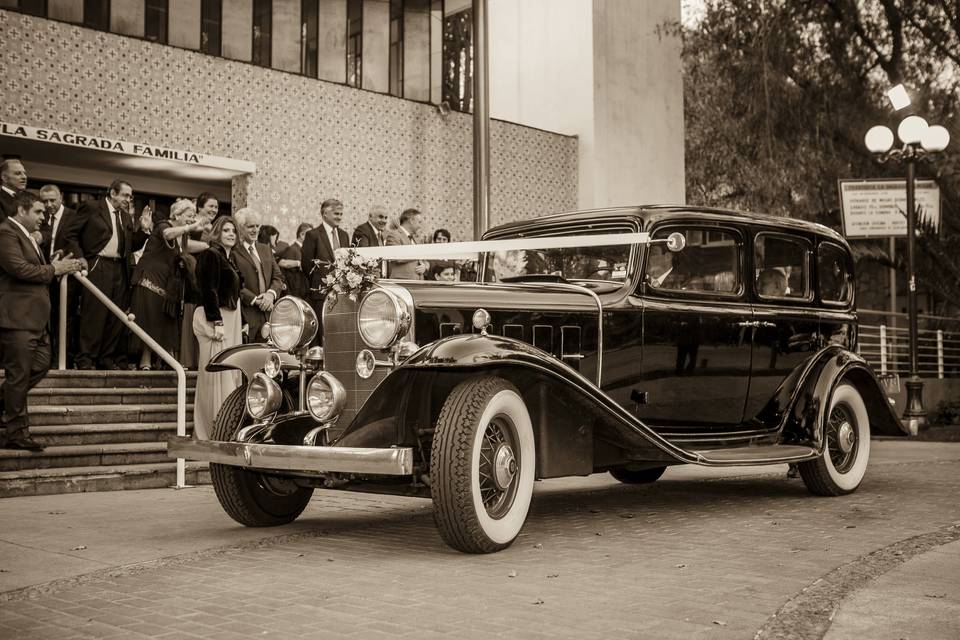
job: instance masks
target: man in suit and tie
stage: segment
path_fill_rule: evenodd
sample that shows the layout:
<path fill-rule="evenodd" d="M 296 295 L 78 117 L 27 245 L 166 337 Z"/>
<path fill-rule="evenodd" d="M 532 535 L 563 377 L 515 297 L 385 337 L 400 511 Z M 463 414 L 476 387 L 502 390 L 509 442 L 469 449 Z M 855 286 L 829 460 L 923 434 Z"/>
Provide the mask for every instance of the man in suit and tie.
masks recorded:
<path fill-rule="evenodd" d="M 27 173 L 21 161 L 17 159 L 5 159 L 0 164 L 0 220 L 16 215 L 17 206 L 15 200 L 16 194 L 27 187 Z"/>
<path fill-rule="evenodd" d="M 66 225 L 75 213 L 73 209 L 68 208 L 63 205 L 61 192 L 56 185 L 48 184 L 40 188 L 40 197 L 45 209 L 46 217 L 40 228 L 42 238 L 40 245 L 46 258 L 52 259 L 57 251 L 66 253 L 64 241 Z M 76 345 L 76 319 L 80 296 L 79 287 L 75 285 L 68 288 L 67 317 L 68 351 L 72 359 Z M 51 306 L 51 337 L 52 349 L 55 354 L 58 348 L 60 307 L 59 302 L 59 279 L 55 279 L 51 284 L 50 290 Z"/>
<path fill-rule="evenodd" d="M 5 374 L 2 390 L 2 403 L 0 443 L 4 448 L 40 451 L 43 447 L 30 437 L 27 413 L 27 394 L 47 373 L 51 360 L 49 333 L 50 304 L 49 285 L 57 276 L 78 271 L 83 267 L 82 261 L 68 256 L 64 259 L 59 256 L 49 261 L 32 235 L 39 227 L 44 218 L 44 207 L 39 198 L 30 192 L 22 191 L 16 197 L 17 212 L 0 223 L 0 343 Z"/>
<path fill-rule="evenodd" d="M 243 321 L 249 327 L 244 342 L 263 342 L 261 331 L 284 287 L 284 281 L 278 264 L 269 245 L 257 242 L 261 221 L 260 213 L 248 207 L 238 210 L 234 216 L 239 226 L 239 241 L 235 248 L 236 264 L 242 279 L 240 296 Z"/>
<path fill-rule="evenodd" d="M 382 205 L 373 205 L 368 215 L 368 221 L 355 228 L 352 238 L 352 245 L 356 247 L 370 247 L 383 246 L 385 242 L 384 231 L 388 221 L 388 213 L 386 208 Z"/>
<path fill-rule="evenodd" d="M 402 212 L 400 218 L 400 228 L 388 234 L 386 240 L 387 246 L 418 244 L 419 233 L 422 225 L 422 214 L 418 209 L 410 208 Z M 422 280 L 429 265 L 426 261 L 416 260 L 408 260 L 404 261 L 389 261 L 389 277 L 395 279 Z"/>
<path fill-rule="evenodd" d="M 84 202 L 65 224 L 63 244 L 66 251 L 87 261 L 89 280 L 121 309 L 127 309 L 129 302 L 129 281 L 128 262 L 132 253 L 143 246 L 148 236 L 140 219 L 134 220 L 129 212 L 133 198 L 133 188 L 127 181 L 117 179 L 110 186 L 106 198 Z M 127 366 L 127 341 L 124 323 L 106 308 L 91 292 L 83 288 L 80 302 L 81 314 L 77 355 L 77 367 L 81 369 L 121 369 Z"/>
<path fill-rule="evenodd" d="M 307 275 L 310 290 L 307 298 L 317 315 L 318 320 L 322 318 L 322 310 L 325 296 L 318 291 L 324 284 L 323 280 L 332 268 L 336 249 L 349 247 L 349 238 L 346 232 L 340 228 L 343 215 L 343 205 L 338 199 L 327 199 L 321 205 L 321 224 L 308 232 L 304 239 L 301 264 L 303 272 Z"/>

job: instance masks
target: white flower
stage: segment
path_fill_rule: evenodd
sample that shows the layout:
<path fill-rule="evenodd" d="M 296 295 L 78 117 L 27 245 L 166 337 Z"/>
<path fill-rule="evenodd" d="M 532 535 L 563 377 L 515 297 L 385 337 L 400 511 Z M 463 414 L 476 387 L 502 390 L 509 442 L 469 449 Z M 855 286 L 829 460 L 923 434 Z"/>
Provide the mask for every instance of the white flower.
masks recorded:
<path fill-rule="evenodd" d="M 363 277 L 359 274 L 355 272 L 348 273 L 346 278 L 348 286 L 352 288 L 357 288 L 363 281 Z"/>

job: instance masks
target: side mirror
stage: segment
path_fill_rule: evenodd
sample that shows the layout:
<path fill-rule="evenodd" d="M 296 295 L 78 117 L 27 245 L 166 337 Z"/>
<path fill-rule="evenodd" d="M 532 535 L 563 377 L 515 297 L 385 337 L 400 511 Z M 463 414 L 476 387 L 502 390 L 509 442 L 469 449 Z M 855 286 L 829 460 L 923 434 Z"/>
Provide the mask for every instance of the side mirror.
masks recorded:
<path fill-rule="evenodd" d="M 670 252 L 677 253 L 683 250 L 686 246 L 686 239 L 684 234 L 679 232 L 671 232 L 667 238 L 666 243 L 666 247 Z"/>

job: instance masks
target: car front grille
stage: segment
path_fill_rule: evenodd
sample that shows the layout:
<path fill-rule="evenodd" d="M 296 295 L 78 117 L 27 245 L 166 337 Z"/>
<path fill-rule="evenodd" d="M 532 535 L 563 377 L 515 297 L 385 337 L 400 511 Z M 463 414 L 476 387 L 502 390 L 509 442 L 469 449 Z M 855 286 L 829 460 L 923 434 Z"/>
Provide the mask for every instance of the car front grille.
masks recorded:
<path fill-rule="evenodd" d="M 364 381 L 356 372 L 356 360 L 358 353 L 367 347 L 360 336 L 357 327 L 357 317 L 358 303 L 340 295 L 335 304 L 326 307 L 323 316 L 323 333 L 324 369 L 336 377 L 345 387 L 347 394 L 346 407 L 335 428 L 331 430 L 331 436 L 335 437 L 350 424 L 363 404 L 389 372 L 387 367 L 377 367 L 373 375 Z M 386 359 L 383 353 L 375 352 L 378 360 Z"/>

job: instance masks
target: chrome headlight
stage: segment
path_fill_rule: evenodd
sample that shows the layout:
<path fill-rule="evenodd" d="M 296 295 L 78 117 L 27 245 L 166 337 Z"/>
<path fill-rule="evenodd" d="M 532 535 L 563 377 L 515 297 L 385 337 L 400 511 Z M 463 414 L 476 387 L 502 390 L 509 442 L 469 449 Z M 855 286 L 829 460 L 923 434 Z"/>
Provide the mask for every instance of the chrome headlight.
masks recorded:
<path fill-rule="evenodd" d="M 294 351 L 310 343 L 316 335 L 318 328 L 318 322 L 315 312 L 305 301 L 295 297 L 283 297 L 276 303 L 269 318 L 270 334 L 274 344 L 280 349 L 290 352 Z"/>
<path fill-rule="evenodd" d="M 255 419 L 260 419 L 279 410 L 282 402 L 282 392 L 278 384 L 268 376 L 262 373 L 256 373 L 247 387 L 246 398 L 246 404 L 247 412 Z"/>
<path fill-rule="evenodd" d="M 359 332 L 366 345 L 378 349 L 385 349 L 393 344 L 409 331 L 411 320 L 411 313 L 406 304 L 397 295 L 386 289 L 380 288 L 372 291 L 365 296 L 359 307 L 357 318 Z"/>
<path fill-rule="evenodd" d="M 263 368 L 265 374 L 271 378 L 276 378 L 281 373 L 282 367 L 282 362 L 279 354 L 275 352 L 271 352 L 266 359 Z"/>
<path fill-rule="evenodd" d="M 323 422 L 333 419 L 342 413 L 346 398 L 346 393 L 344 388 L 337 378 L 327 372 L 320 372 L 312 378 L 307 387 L 306 394 L 306 405 L 312 416 L 319 421 Z"/>

